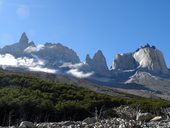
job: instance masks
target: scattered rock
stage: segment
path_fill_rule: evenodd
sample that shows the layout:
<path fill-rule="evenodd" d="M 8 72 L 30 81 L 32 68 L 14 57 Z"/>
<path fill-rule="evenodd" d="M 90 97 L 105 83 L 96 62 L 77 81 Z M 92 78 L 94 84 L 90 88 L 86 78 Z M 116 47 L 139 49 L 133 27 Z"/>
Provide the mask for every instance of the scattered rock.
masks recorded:
<path fill-rule="evenodd" d="M 152 117 L 152 114 L 148 113 L 143 113 L 139 112 L 138 114 L 137 112 L 136 120 L 139 121 L 150 121 L 148 120 L 152 119 L 153 115 Z"/>
<path fill-rule="evenodd" d="M 88 124 L 91 124 L 96 122 L 96 121 L 95 117 L 90 117 L 92 118 L 89 117 L 85 119 L 82 121 Z"/>
<path fill-rule="evenodd" d="M 19 128 L 36 128 L 36 127 L 32 122 L 26 121 L 22 121 L 19 126 Z"/>
<path fill-rule="evenodd" d="M 162 120 L 162 116 L 157 116 L 152 119 L 150 120 L 153 121 L 158 121 Z"/>

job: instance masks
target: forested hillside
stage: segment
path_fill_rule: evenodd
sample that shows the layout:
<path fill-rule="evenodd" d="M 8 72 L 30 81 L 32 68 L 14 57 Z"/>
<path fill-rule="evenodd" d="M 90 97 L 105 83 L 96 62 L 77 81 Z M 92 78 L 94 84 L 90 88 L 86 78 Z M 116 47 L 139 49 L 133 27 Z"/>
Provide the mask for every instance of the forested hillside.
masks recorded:
<path fill-rule="evenodd" d="M 130 105 L 134 107 L 139 106 L 144 109 L 146 109 L 150 111 L 155 110 L 159 110 L 163 106 L 170 106 L 169 102 L 159 100 L 155 100 L 137 97 L 131 95 L 127 95 L 127 97 L 113 97 L 106 95 L 97 93 L 85 88 L 79 87 L 74 85 L 55 83 L 45 80 L 39 78 L 29 74 L 25 73 L 21 73 L 6 71 L 0 71 L 0 125 L 16 124 L 23 120 L 26 120 L 34 122 L 56 121 L 69 120 L 83 120 L 84 118 L 94 116 L 95 110 L 96 109 L 100 110 L 102 106 L 106 110 L 122 105 Z"/>

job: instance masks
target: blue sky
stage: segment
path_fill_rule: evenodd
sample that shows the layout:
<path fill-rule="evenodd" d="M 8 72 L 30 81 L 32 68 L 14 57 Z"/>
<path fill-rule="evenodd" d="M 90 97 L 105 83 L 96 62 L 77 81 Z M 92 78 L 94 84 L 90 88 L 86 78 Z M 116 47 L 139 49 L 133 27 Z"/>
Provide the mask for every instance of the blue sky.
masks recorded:
<path fill-rule="evenodd" d="M 108 65 L 109 67 L 111 65 L 113 58 L 117 53 L 123 53 L 130 52 L 147 43 L 154 45 L 161 50 L 164 54 L 168 67 L 170 67 L 170 0 L 0 0 L 0 47 L 17 42 L 22 32 L 26 32 L 31 42 L 33 40 L 37 44 L 43 44 L 46 42 L 59 42 L 75 50 L 83 61 L 88 52 L 91 56 L 99 49 L 101 49 L 106 57 Z"/>

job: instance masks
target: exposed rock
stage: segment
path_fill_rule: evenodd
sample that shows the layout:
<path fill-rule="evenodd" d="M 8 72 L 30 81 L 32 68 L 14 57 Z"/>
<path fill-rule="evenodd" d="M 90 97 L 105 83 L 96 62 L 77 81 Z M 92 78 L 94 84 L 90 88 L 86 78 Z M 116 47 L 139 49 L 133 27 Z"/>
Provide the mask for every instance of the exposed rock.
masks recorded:
<path fill-rule="evenodd" d="M 32 122 L 26 121 L 22 121 L 19 126 L 19 128 L 36 128 L 36 127 Z"/>
<path fill-rule="evenodd" d="M 101 74 L 107 74 L 109 70 L 108 69 L 107 65 L 106 60 L 101 50 L 98 50 L 95 54 L 93 58 L 91 59 L 89 55 L 86 56 L 86 62 L 89 66 L 91 69 L 92 70 L 96 73 Z"/>
<path fill-rule="evenodd" d="M 35 46 L 35 44 L 33 42 L 29 43 L 27 42 L 29 41 L 27 35 L 26 37 L 26 33 L 24 32 L 21 37 L 18 43 L 12 44 L 13 45 L 8 45 L 6 46 L 1 49 L 0 50 L 0 54 L 10 53 L 11 54 L 16 57 L 19 57 L 28 56 L 28 54 L 24 52 L 25 49 L 30 46 Z"/>
<path fill-rule="evenodd" d="M 168 68 L 167 68 L 162 52 L 157 49 L 155 49 L 148 47 L 144 48 L 143 48 L 136 52 L 135 52 L 133 56 L 137 63 L 138 62 L 139 64 L 138 68 L 147 69 L 145 70 L 151 71 L 156 73 L 169 74 Z"/>
<path fill-rule="evenodd" d="M 127 106 L 122 105 L 122 106 L 115 108 L 113 109 L 117 112 L 114 113 L 118 115 L 118 117 L 126 119 L 135 119 L 137 114 L 137 112 L 134 108 Z"/>
<path fill-rule="evenodd" d="M 93 60 L 91 59 L 89 53 L 88 55 L 87 53 L 86 58 L 85 60 L 87 64 L 92 65 L 93 61 L 92 63 Z"/>
<path fill-rule="evenodd" d="M 39 123 L 35 125 L 33 123 L 26 121 L 21 122 L 19 128 L 53 128 L 169 128 L 170 126 L 170 122 L 166 120 L 160 119 L 162 120 L 154 121 L 144 122 L 132 120 L 131 119 L 117 118 L 107 118 L 109 119 L 95 120 L 92 122 L 88 122 L 86 123 L 82 121 L 71 121 L 53 122 L 49 122 Z M 0 125 L 0 128 L 8 128 L 6 127 L 1 127 Z M 161 117 L 157 117 L 155 118 L 159 118 Z M 9 128 L 11 128 L 10 126 Z"/>
<path fill-rule="evenodd" d="M 153 121 L 158 121 L 162 120 L 162 116 L 157 116 L 152 119 L 150 120 Z"/>
<path fill-rule="evenodd" d="M 133 54 L 132 53 L 128 53 L 126 54 L 117 54 L 114 60 L 112 65 L 112 69 L 129 70 L 134 69 L 136 68 L 138 64 L 133 57 Z"/>
<path fill-rule="evenodd" d="M 23 32 L 19 41 L 19 43 L 24 44 L 28 44 L 29 40 L 25 32 Z"/>
<path fill-rule="evenodd" d="M 144 85 L 142 86 L 148 89 L 148 91 L 149 91 L 153 94 L 155 95 L 156 93 L 157 96 L 167 100 L 170 100 L 169 93 L 170 95 L 169 87 L 170 83 L 170 79 L 166 78 L 163 78 L 158 76 L 154 76 L 153 74 L 146 72 L 137 71 L 134 75 L 130 77 L 131 78 L 124 83 L 135 83 L 140 85 Z"/>
<path fill-rule="evenodd" d="M 169 89 L 170 81 L 170 72 L 167 68 L 163 55 L 155 46 L 151 46 L 148 44 L 136 50 L 134 53 L 118 54 L 114 60 L 111 71 L 107 68 L 106 60 L 101 50 L 96 53 L 92 59 L 88 54 L 85 62 L 80 62 L 80 60 L 76 53 L 73 50 L 58 43 L 59 44 L 46 43 L 41 49 L 37 49 L 37 48 L 33 41 L 29 43 L 29 40 L 26 34 L 27 33 L 23 33 L 18 43 L 6 46 L 0 50 L 0 54 L 7 54 L 5 53 L 11 54 L 16 58 L 21 58 L 21 59 L 26 57 L 37 60 L 41 59 L 42 64 L 44 68 L 56 69 L 58 74 L 71 75 L 75 77 L 82 78 L 87 78 L 87 80 L 96 83 L 100 85 L 105 85 L 117 88 L 126 93 L 137 94 L 135 95 L 144 96 L 157 98 L 159 97 L 170 101 L 170 93 Z M 12 67 L 8 67 L 8 70 L 12 70 L 16 69 Z M 7 69 L 5 64 L 2 69 Z M 18 70 L 21 70 L 20 67 Z"/>
<path fill-rule="evenodd" d="M 137 121 L 148 121 L 153 118 L 152 114 L 148 113 L 144 113 L 138 112 L 136 118 Z"/>
<path fill-rule="evenodd" d="M 11 54 L 16 57 L 33 57 L 32 54 L 38 55 L 37 56 L 41 59 L 42 59 L 46 61 L 46 66 L 48 66 L 50 68 L 56 68 L 61 65 L 65 63 L 73 63 L 71 64 L 79 63 L 80 61 L 80 60 L 76 53 L 71 49 L 68 49 L 70 48 L 64 46 L 59 43 L 57 44 L 47 43 L 38 51 L 36 46 L 33 41 L 29 43 L 29 40 L 25 32 L 21 35 L 19 42 L 11 45 L 5 46 L 4 48 L 0 49 L 0 54 L 4 54 L 7 53 Z"/>
<path fill-rule="evenodd" d="M 154 73 L 161 74 L 165 74 L 169 75 L 170 73 L 167 67 L 162 53 L 157 49 L 153 45 L 152 47 L 148 44 L 143 47 L 137 50 L 133 53 L 121 54 L 116 55 L 116 56 L 114 60 L 112 65 L 112 69 L 128 70 L 132 70 L 132 69 L 148 71 Z"/>
<path fill-rule="evenodd" d="M 73 63 L 71 64 L 79 63 L 80 61 L 79 57 L 77 55 L 73 50 L 68 48 L 69 47 L 66 47 L 59 43 L 57 44 L 47 43 L 35 54 L 42 59 L 43 59 L 47 61 L 47 64 L 46 65 L 50 67 L 56 67 L 60 66 L 65 63 Z"/>
<path fill-rule="evenodd" d="M 90 117 L 92 118 L 89 117 L 85 119 L 82 121 L 88 124 L 91 124 L 96 122 L 96 121 L 95 117 Z"/>

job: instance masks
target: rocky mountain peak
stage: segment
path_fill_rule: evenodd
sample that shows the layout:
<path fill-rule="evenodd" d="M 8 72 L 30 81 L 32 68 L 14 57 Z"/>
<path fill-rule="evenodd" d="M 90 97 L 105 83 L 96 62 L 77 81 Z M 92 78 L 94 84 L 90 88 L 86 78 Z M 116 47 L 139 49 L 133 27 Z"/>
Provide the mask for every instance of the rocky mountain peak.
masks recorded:
<path fill-rule="evenodd" d="M 98 50 L 94 55 L 92 59 L 90 57 L 88 53 L 86 57 L 86 62 L 94 72 L 101 74 L 103 74 L 109 71 L 108 70 L 108 69 L 105 57 L 102 52 L 101 50 Z"/>
<path fill-rule="evenodd" d="M 86 55 L 86 60 L 85 58 L 86 63 L 91 63 L 92 59 L 91 59 L 89 54 Z"/>
<path fill-rule="evenodd" d="M 137 66 L 137 64 L 134 58 L 133 57 L 132 53 L 126 53 L 124 54 L 117 54 L 114 60 L 113 61 L 112 65 L 112 69 L 127 70 L 135 69 Z"/>
<path fill-rule="evenodd" d="M 55 68 L 53 67 L 57 67 L 60 66 L 65 63 L 70 63 L 74 64 L 76 63 L 80 63 L 80 60 L 76 53 L 76 52 L 69 48 L 59 43 L 56 44 L 52 43 L 46 43 L 43 48 L 38 51 L 37 51 L 36 55 L 45 60 L 48 61 L 48 66 Z"/>
<path fill-rule="evenodd" d="M 165 62 L 164 57 L 161 51 L 152 46 L 153 47 L 144 47 L 140 49 L 133 54 L 133 56 L 135 60 L 139 65 L 138 68 L 143 69 L 157 73 L 168 74 L 169 74 L 169 72 Z"/>
<path fill-rule="evenodd" d="M 169 71 L 166 65 L 163 55 L 161 51 L 155 48 L 157 47 L 153 46 L 150 46 L 149 44 L 145 44 L 147 45 L 143 46 L 135 51 L 136 52 L 123 54 L 118 54 L 114 60 L 112 65 L 113 69 L 130 70 L 136 70 L 140 69 L 151 72 L 159 74 L 169 74 Z"/>
<path fill-rule="evenodd" d="M 36 47 L 35 43 L 32 41 L 28 44 L 31 46 Z"/>
<path fill-rule="evenodd" d="M 26 44 L 28 44 L 29 40 L 25 32 L 23 32 L 19 41 L 19 43 Z"/>
<path fill-rule="evenodd" d="M 7 45 L 0 50 L 0 54 L 10 53 L 11 54 L 16 57 L 28 56 L 28 54 L 24 52 L 25 49 L 32 45 L 32 46 L 36 46 L 35 45 L 34 43 L 30 43 L 28 42 L 29 40 L 25 32 L 23 32 L 19 41 L 19 42 L 9 45 Z"/>
<path fill-rule="evenodd" d="M 102 52 L 103 51 L 99 50 L 94 54 L 93 61 L 99 66 L 103 66 L 104 69 L 107 69 L 107 65 L 105 57 Z"/>
<path fill-rule="evenodd" d="M 94 60 L 99 61 L 101 61 L 102 58 L 104 61 L 105 58 L 101 50 L 98 50 L 94 55 L 93 60 L 96 61 Z"/>

